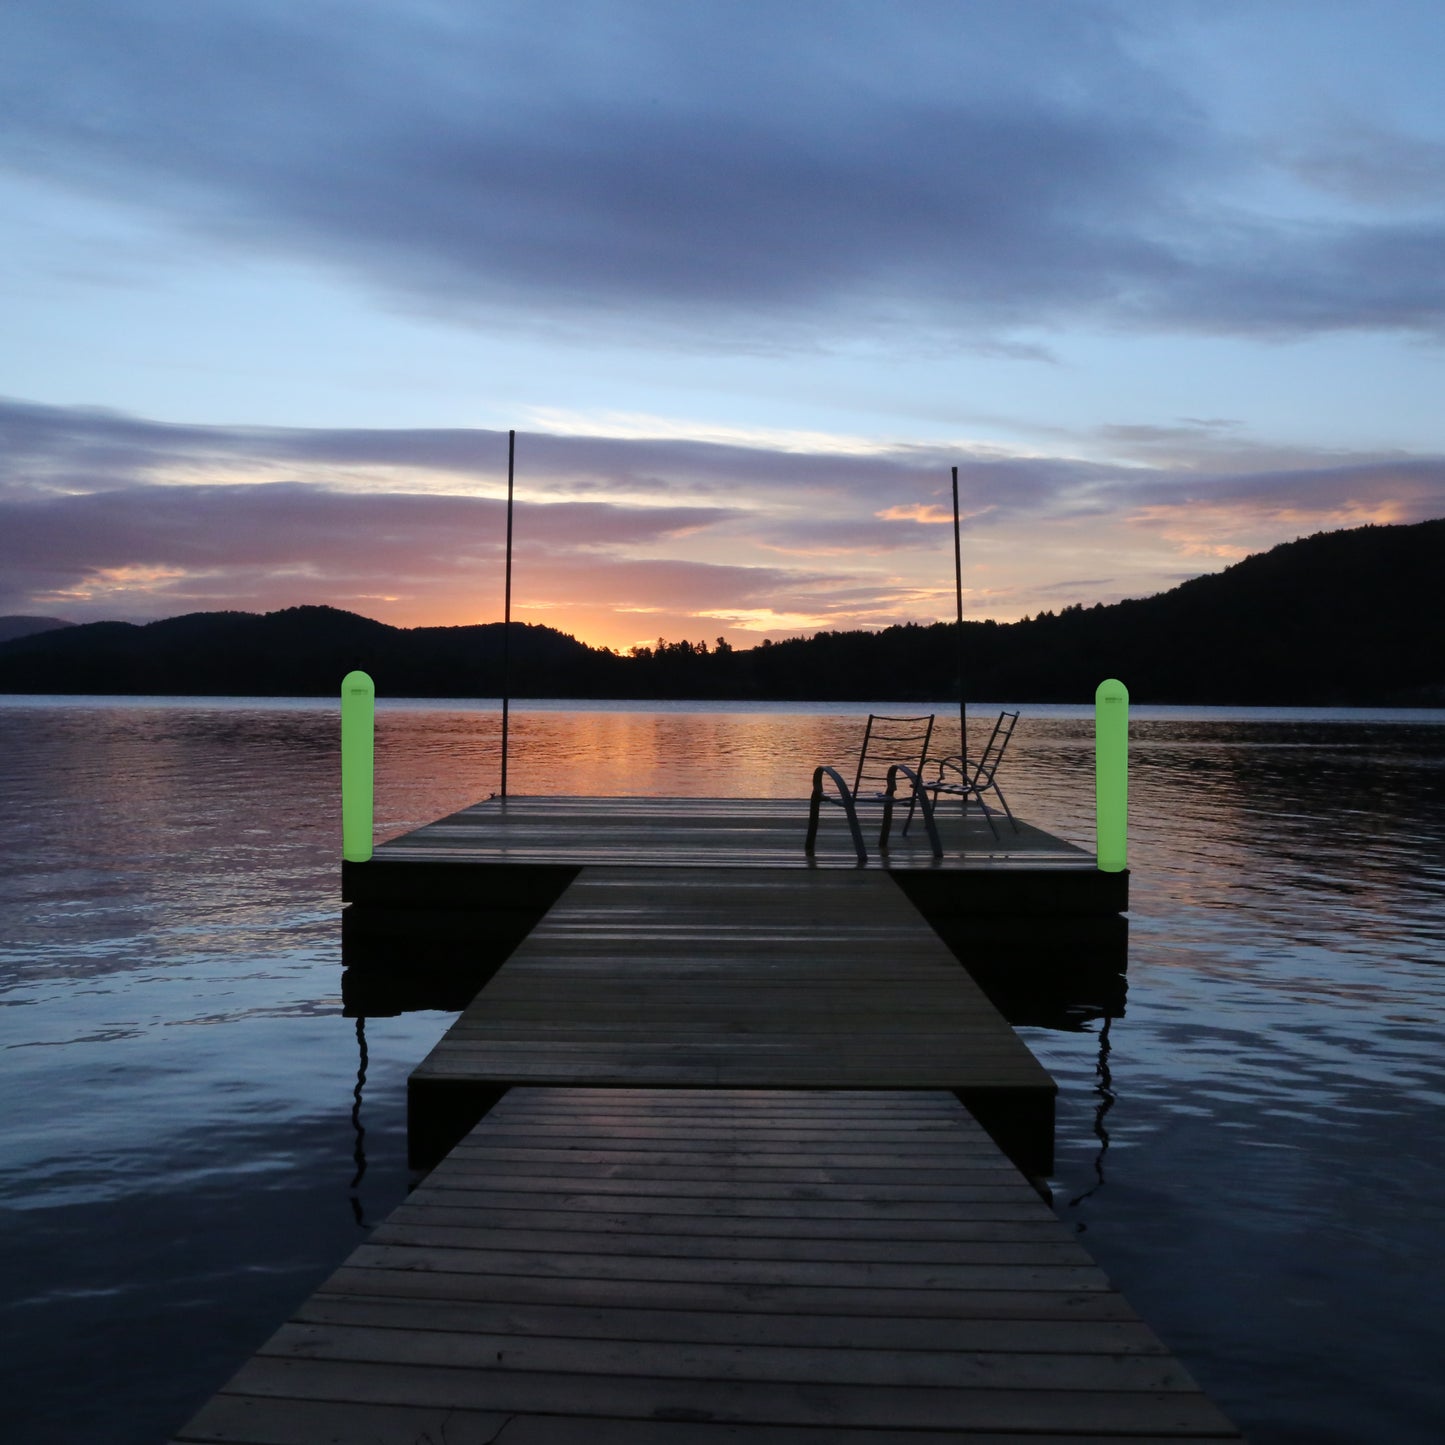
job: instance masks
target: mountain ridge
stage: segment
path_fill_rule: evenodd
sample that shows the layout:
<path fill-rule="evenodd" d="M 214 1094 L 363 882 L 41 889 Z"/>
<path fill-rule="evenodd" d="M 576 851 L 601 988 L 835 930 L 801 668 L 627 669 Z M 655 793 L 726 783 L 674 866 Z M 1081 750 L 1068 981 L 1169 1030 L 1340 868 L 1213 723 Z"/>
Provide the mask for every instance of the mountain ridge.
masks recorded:
<path fill-rule="evenodd" d="M 1031 702 L 1087 701 L 1101 677 L 1120 676 L 1137 702 L 1258 705 L 1439 705 L 1445 702 L 1445 615 L 1439 578 L 1445 562 L 1445 518 L 1412 524 L 1376 524 L 1299 538 L 1147 598 L 1046 612 L 1014 623 L 966 622 L 964 644 L 968 695 Z M 501 690 L 502 623 L 401 628 L 328 606 L 302 606 L 265 613 L 191 613 L 146 624 L 111 622 L 59 626 L 0 642 L 0 693 L 329 696 L 352 667 L 370 672 L 382 697 L 496 696 Z M 868 697 L 920 702 L 954 696 L 958 689 L 956 623 L 904 624 L 872 632 L 826 632 L 745 649 L 666 640 L 624 658 L 543 624 L 511 624 L 513 696 L 683 698 L 849 701 Z"/>
<path fill-rule="evenodd" d="M 12 615 L 0 616 L 0 643 L 39 633 L 65 628 L 75 625 L 65 620 L 57 618 L 18 614 Z"/>

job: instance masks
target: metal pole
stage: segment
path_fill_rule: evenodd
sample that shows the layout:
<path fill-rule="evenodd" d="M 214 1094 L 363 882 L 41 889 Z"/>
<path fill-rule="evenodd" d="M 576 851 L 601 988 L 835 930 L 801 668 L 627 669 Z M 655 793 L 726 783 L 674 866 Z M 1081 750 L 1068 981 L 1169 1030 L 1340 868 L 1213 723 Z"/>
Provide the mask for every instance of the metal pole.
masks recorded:
<path fill-rule="evenodd" d="M 956 586 L 957 646 L 960 732 L 960 752 L 966 776 L 967 768 L 967 731 L 964 668 L 963 596 L 962 585 L 960 521 L 958 479 L 958 469 L 955 465 L 952 469 L 952 491 L 954 522 L 954 539 Z"/>
<path fill-rule="evenodd" d="M 508 753 L 509 743 L 510 655 L 511 596 L 512 586 L 514 457 L 515 449 L 515 430 L 509 430 L 505 565 L 504 621 L 502 672 L 502 730 L 500 795 L 504 800 L 507 796 Z"/>

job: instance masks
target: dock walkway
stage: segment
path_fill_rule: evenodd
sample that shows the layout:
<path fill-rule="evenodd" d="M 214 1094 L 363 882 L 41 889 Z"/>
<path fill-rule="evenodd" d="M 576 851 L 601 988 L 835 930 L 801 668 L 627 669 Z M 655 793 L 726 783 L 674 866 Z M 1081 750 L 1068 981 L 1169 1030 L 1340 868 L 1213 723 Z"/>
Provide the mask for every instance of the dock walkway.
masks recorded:
<path fill-rule="evenodd" d="M 410 1078 L 410 1135 L 414 1165 L 426 1168 L 442 1157 L 508 1087 L 522 1085 L 800 1089 L 941 1089 L 956 1093 L 1026 1173 L 1044 1174 L 1051 1166 L 1055 1084 L 887 873 L 872 870 L 680 869 L 586 866 Z"/>
<path fill-rule="evenodd" d="M 1085 852 L 1028 827 L 994 845 L 945 818 L 945 859 L 912 838 L 859 867 L 845 827 L 805 858 L 800 811 L 783 800 L 524 799 L 479 805 L 379 847 L 371 861 L 344 865 L 342 890 L 390 969 L 415 963 L 417 929 L 454 929 L 461 949 L 495 932 L 495 972 L 409 1081 L 409 1143 L 426 1180 L 176 1437 L 176 1445 L 573 1445 L 906 1445 L 911 1442 L 1152 1444 L 1241 1439 L 1051 1212 L 1030 1179 L 1051 1169 L 1055 1085 L 935 932 L 1040 915 L 1069 930 L 1127 908 L 1127 875 L 1101 873 Z"/>
<path fill-rule="evenodd" d="M 1240 1438 L 962 1107 L 945 1092 L 515 1089 L 181 1432 L 175 1442 L 501 1445 L 903 1445 L 907 1442 L 1170 1442 Z"/>

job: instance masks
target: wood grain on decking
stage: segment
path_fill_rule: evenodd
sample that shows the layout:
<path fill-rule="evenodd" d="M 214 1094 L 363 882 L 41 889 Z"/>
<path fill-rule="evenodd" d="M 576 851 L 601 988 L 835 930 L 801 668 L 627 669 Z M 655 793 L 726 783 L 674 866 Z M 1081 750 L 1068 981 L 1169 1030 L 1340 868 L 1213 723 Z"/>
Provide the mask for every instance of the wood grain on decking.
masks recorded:
<path fill-rule="evenodd" d="M 615 864 L 660 867 L 764 867 L 794 869 L 859 866 L 841 810 L 826 810 L 814 860 L 803 854 L 807 804 L 794 799 L 513 797 L 482 802 L 377 846 L 375 860 L 411 859 L 529 863 Z M 953 869 L 974 867 L 1093 868 L 1096 860 L 1084 850 L 1024 823 L 1016 832 L 1004 820 L 996 840 L 983 820 L 975 815 L 965 823 L 957 809 L 946 803 L 936 813 L 947 856 L 935 864 L 920 821 L 903 835 L 904 808 L 898 809 L 887 855 L 878 853 L 878 810 L 861 809 L 870 868 L 909 867 Z"/>
<path fill-rule="evenodd" d="M 688 870 L 586 867 L 412 1075 L 410 1086 L 416 1163 L 431 1163 L 479 1118 L 489 1098 L 451 1124 L 452 1137 L 419 1144 L 430 1111 L 448 1108 L 447 1089 L 497 1090 L 517 1084 L 861 1089 L 946 1089 L 958 1092 L 999 1138 L 989 1107 L 1025 1112 L 1026 1150 L 1037 1173 L 1047 1169 L 1052 1137 L 1053 1081 L 886 873 L 860 871 Z"/>
<path fill-rule="evenodd" d="M 592 1441 L 646 1445 L 821 1445 L 825 1442 L 998 1441 L 1168 1441 L 1240 1438 L 952 1096 L 938 1093 L 515 1089 L 194 1419 L 176 1440 L 291 1445 L 317 1441 L 529 1445 Z"/>

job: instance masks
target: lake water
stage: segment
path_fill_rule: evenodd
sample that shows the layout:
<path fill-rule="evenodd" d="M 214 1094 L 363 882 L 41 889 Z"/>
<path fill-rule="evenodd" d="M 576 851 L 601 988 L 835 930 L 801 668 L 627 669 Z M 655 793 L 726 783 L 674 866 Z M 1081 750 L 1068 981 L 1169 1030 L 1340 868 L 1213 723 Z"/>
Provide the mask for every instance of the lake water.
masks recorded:
<path fill-rule="evenodd" d="M 181 1423 L 405 1194 L 404 1080 L 453 1017 L 431 1011 L 357 1023 L 340 1011 L 338 726 L 335 706 L 320 701 L 0 698 L 0 1298 L 7 1429 L 17 1441 L 152 1445 Z M 1126 1012 L 1105 1021 L 1081 1002 L 1068 1029 L 1020 1028 L 1060 1084 L 1055 1206 L 1123 1290 L 1255 1442 L 1437 1442 L 1445 1438 L 1445 1046 L 1445 713 L 1136 709 L 1131 734 L 1131 903 Z M 797 706 L 515 703 L 509 781 L 513 793 L 804 796 L 812 763 L 855 753 L 865 706 Z M 493 793 L 499 772 L 495 703 L 382 703 L 377 720 L 377 833 L 386 837 Z M 1009 801 L 1027 819 L 1088 846 L 1092 827 L 1092 724 L 1087 709 L 1027 707 L 1007 765 Z"/>

